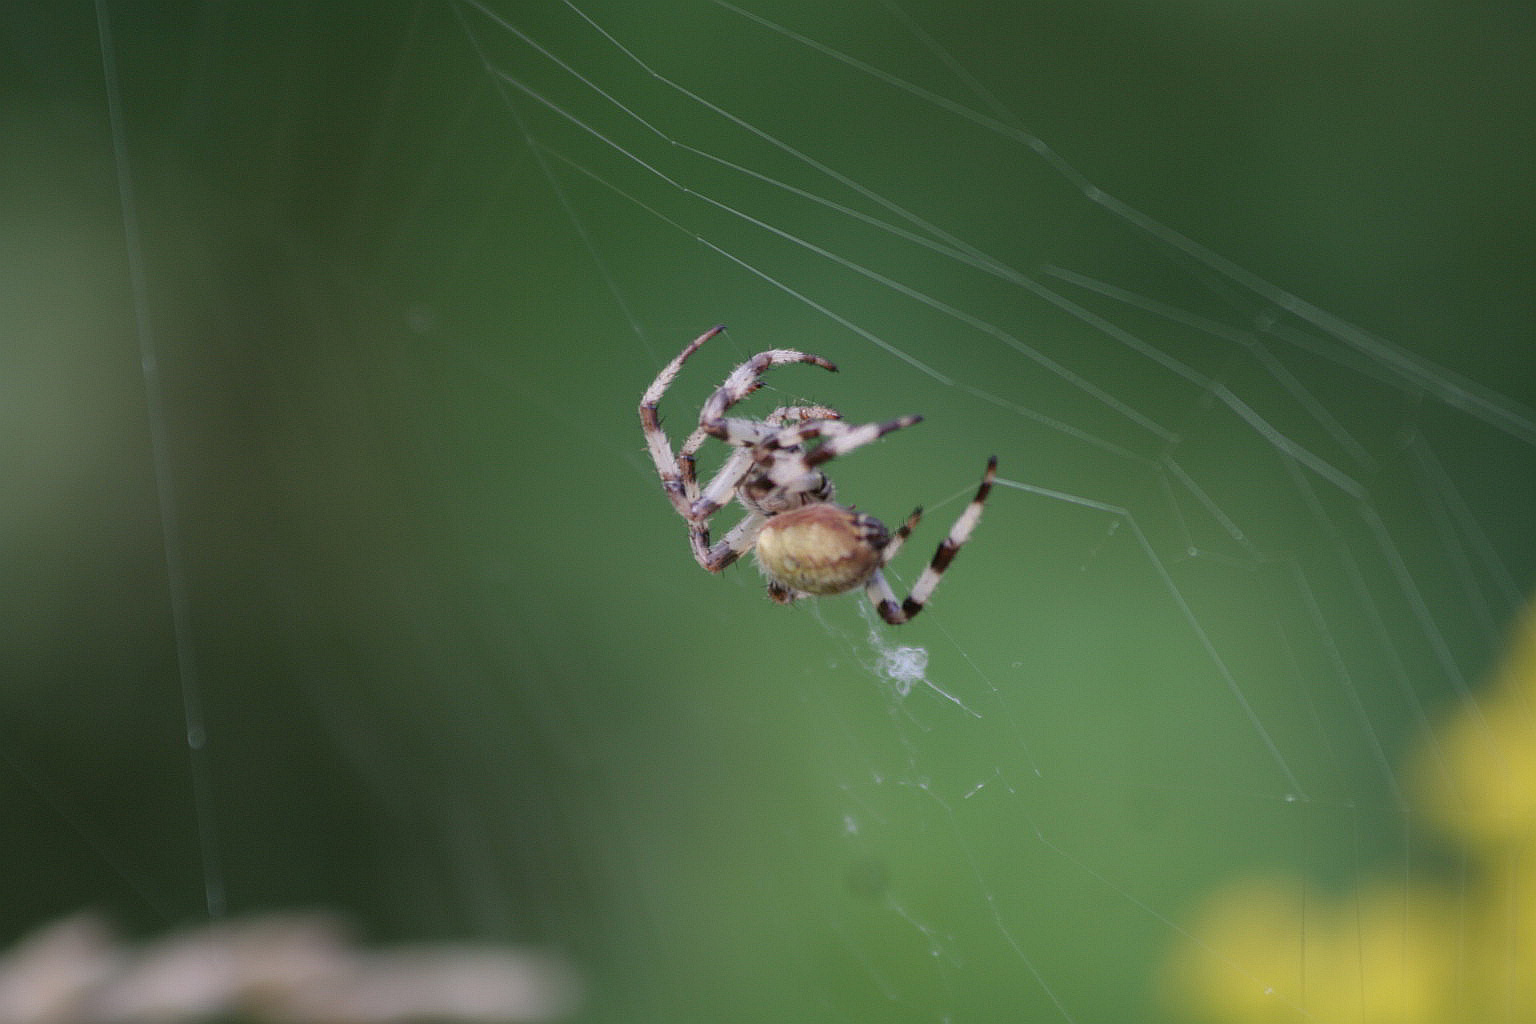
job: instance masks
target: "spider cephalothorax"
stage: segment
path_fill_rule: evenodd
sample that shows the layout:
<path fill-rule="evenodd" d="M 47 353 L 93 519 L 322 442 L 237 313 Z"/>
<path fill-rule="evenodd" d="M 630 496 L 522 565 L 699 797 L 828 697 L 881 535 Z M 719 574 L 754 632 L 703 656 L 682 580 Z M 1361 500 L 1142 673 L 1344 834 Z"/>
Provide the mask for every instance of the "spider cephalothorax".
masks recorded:
<path fill-rule="evenodd" d="M 719 572 L 753 548 L 773 600 L 787 604 L 800 597 L 835 595 L 863 586 L 881 616 L 891 625 L 907 621 L 922 610 L 947 567 L 975 528 L 996 474 L 996 457 L 991 458 L 976 494 L 954 524 L 907 598 L 899 604 L 882 573 L 920 519 L 919 508 L 893 533 L 877 518 L 836 503 L 833 484 L 820 468 L 825 462 L 921 420 L 914 415 L 857 426 L 844 424 L 838 411 L 820 406 L 782 406 L 761 420 L 725 416 L 729 409 L 761 386 L 761 377 L 771 366 L 807 362 L 835 372 L 836 366 L 819 356 L 788 349 L 765 350 L 735 368 L 702 407 L 698 426 L 675 453 L 661 426 L 657 405 L 688 357 L 725 328 L 715 327 L 698 337 L 662 369 L 643 396 L 639 411 L 649 451 L 673 508 L 687 521 L 694 558 L 709 572 Z M 701 489 L 696 475 L 695 454 L 709 436 L 735 447 L 720 470 Z M 709 519 L 734 497 L 748 512 L 718 543 L 710 544 Z"/>

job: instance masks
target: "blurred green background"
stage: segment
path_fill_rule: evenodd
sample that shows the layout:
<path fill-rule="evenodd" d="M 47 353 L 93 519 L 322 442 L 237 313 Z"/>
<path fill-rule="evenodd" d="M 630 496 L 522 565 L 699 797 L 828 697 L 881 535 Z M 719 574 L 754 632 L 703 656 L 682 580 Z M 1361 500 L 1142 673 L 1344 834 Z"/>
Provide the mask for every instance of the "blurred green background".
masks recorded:
<path fill-rule="evenodd" d="M 1530 9 L 1502 4 L 1024 3 L 988 11 L 933 2 L 753 6 L 802 40 L 716 3 L 134 4 L 10 5 L 0 16 L 0 298 L 4 487 L 0 501 L 0 859 L 8 879 L 0 940 L 87 905 L 139 932 L 275 907 L 342 908 L 372 936 L 531 942 L 565 952 L 587 978 L 585 1021 L 1183 1019 L 1154 997 L 1158 967 L 1203 892 L 1251 866 L 1282 864 L 1335 886 L 1376 865 L 1434 860 L 1403 796 L 1402 757 L 1443 707 L 1475 690 L 1536 570 L 1529 533 L 1536 496 L 1532 166 L 1536 29 Z M 699 354 L 663 407 L 675 437 L 726 370 L 760 348 L 799 346 L 836 360 L 841 374 L 779 369 L 766 399 L 827 402 L 857 421 L 920 411 L 927 422 L 835 466 L 841 498 L 893 522 L 918 503 L 931 510 L 896 573 L 909 584 L 994 452 L 1005 480 L 930 612 L 897 632 L 872 624 L 855 597 L 784 609 L 768 603 L 752 568 L 701 574 L 645 456 L 634 405 L 658 368 L 700 330 L 723 320 L 731 330 Z M 988 126 L 1026 127 L 1096 186 L 1371 336 L 1318 329 L 1090 199 L 1028 144 Z M 882 668 L 899 644 L 923 648 L 930 685 L 905 689 Z M 986 270 L 993 261 L 1056 290 L 1049 296 Z"/>

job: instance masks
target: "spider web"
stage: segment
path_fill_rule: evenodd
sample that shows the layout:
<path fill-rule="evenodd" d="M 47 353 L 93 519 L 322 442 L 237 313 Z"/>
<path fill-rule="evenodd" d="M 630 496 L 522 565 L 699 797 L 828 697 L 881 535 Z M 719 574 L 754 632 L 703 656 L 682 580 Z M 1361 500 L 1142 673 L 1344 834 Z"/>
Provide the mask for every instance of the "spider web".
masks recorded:
<path fill-rule="evenodd" d="M 1520 860 L 1531 805 L 1529 667 L 1506 648 L 1536 571 L 1528 530 L 1536 510 L 1528 189 L 1531 26 L 1414 8 L 1385 26 L 1368 11 L 1032 6 L 987 18 L 937 5 L 461 1 L 453 4 L 140 10 L 104 3 L 12 18 L 10 197 L 14 299 L 11 537 L 0 758 L 16 828 L 7 937 L 91 905 L 141 932 L 293 905 L 343 910 L 377 936 L 531 943 L 558 950 L 584 981 L 583 1020 L 1524 1020 L 1536 1015 Z M 796 403 L 835 406 L 853 423 L 921 412 L 925 422 L 829 464 L 841 500 L 896 524 L 918 503 L 927 513 L 889 574 L 904 594 L 996 453 L 1000 475 L 980 525 L 918 621 L 892 630 L 856 596 L 776 607 L 750 567 L 700 574 L 646 457 L 634 406 L 657 369 L 705 327 L 729 326 L 693 358 L 661 407 L 675 443 L 729 368 L 766 347 L 802 347 L 841 368 L 776 367 L 743 414 Z"/>

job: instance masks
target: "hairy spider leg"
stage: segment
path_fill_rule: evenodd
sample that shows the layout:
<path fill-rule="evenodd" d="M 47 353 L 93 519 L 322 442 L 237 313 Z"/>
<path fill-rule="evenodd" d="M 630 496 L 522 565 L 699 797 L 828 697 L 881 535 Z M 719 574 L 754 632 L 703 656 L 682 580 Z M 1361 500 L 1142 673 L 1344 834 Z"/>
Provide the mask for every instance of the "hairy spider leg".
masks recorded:
<path fill-rule="evenodd" d="M 650 456 L 660 477 L 663 488 L 675 510 L 686 518 L 689 507 L 696 496 L 688 494 L 682 471 L 661 424 L 658 409 L 661 398 L 677 377 L 685 361 L 707 341 L 725 330 L 724 325 L 717 325 L 697 337 L 659 372 L 642 397 L 639 413 Z"/>
<path fill-rule="evenodd" d="M 770 367 L 792 363 L 811 363 L 835 373 L 836 365 L 819 356 L 790 349 L 774 349 L 759 353 L 735 369 L 707 400 L 701 412 L 698 431 L 743 449 L 754 449 L 778 432 L 775 426 L 760 421 L 724 416 L 726 411 L 762 386 L 761 377 Z M 687 514 L 689 518 L 707 518 L 729 502 L 756 459 L 748 459 L 744 466 L 733 456 L 695 496 Z M 690 474 L 693 451 L 689 451 L 685 464 Z"/>
<path fill-rule="evenodd" d="M 750 510 L 744 518 L 734 525 L 719 542 L 710 545 L 710 533 L 707 522 L 689 522 L 690 547 L 698 564 L 709 572 L 720 572 L 735 562 L 755 544 L 767 519 L 762 513 Z"/>
<path fill-rule="evenodd" d="M 814 420 L 839 420 L 842 414 L 830 407 L 811 405 L 779 406 L 767 415 L 762 422 L 772 427 L 782 427 L 788 419 L 800 424 Z M 694 490 L 690 493 L 695 501 L 698 496 L 695 472 L 695 455 L 705 440 L 712 436 L 702 427 L 697 427 L 677 451 L 677 459 L 683 474 L 685 485 L 692 484 Z"/>
<path fill-rule="evenodd" d="M 923 509 L 919 506 L 913 510 L 907 519 L 893 534 L 882 552 L 880 563 L 882 567 L 894 559 L 913 530 L 918 524 L 922 517 Z"/>
<path fill-rule="evenodd" d="M 868 444 L 892 432 L 918 423 L 923 417 L 916 415 L 908 415 L 881 422 L 852 426 L 840 421 L 814 421 L 783 429 L 762 445 L 767 448 L 783 450 L 783 458 L 775 459 L 767 472 L 774 485 L 789 493 L 816 489 L 818 481 L 823 478 L 818 467 L 833 458 Z M 800 450 L 801 442 L 820 436 L 823 442 L 809 454 Z"/>
<path fill-rule="evenodd" d="M 714 498 L 700 507 L 703 494 L 723 493 L 727 500 L 755 463 L 753 449 L 744 447 L 733 453 L 702 492 L 698 486 L 694 454 L 710 432 L 701 427 L 692 433 L 675 455 L 659 419 L 659 403 L 689 357 L 706 342 L 726 329 L 720 324 L 699 335 L 662 368 L 642 397 L 639 412 L 648 450 L 670 502 L 688 524 L 691 548 L 698 563 L 709 572 L 719 572 L 751 548 L 767 517 L 753 510 L 718 543 L 711 545 L 708 520 L 725 502 Z M 836 366 L 823 358 L 793 350 L 777 349 L 760 353 L 734 370 L 711 398 L 711 403 L 720 398 L 720 413 L 761 386 L 760 375 L 773 366 L 794 362 L 810 362 L 835 372 Z M 769 435 L 791 414 L 837 413 L 814 406 L 787 406 L 774 413 L 779 417 L 760 429 Z"/>
<path fill-rule="evenodd" d="M 893 625 L 905 623 L 921 612 L 961 547 L 967 542 L 979 521 L 983 507 L 996 477 L 997 459 L 992 455 L 975 496 L 956 520 L 905 600 L 899 604 L 882 572 L 878 568 L 866 586 L 867 595 L 884 621 Z M 882 567 L 894 556 L 893 546 L 898 550 L 920 514 L 916 511 L 903 529 L 887 548 L 891 555 L 882 559 Z"/>

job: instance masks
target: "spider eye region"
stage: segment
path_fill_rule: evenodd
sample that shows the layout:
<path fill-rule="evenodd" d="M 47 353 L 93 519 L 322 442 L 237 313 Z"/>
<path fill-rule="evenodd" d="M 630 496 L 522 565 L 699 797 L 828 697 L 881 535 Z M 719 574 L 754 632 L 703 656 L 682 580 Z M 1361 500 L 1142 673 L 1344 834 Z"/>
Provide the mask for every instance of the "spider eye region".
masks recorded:
<path fill-rule="evenodd" d="M 763 527 L 754 550 L 761 571 L 772 580 L 804 594 L 823 596 L 840 594 L 866 583 L 881 564 L 881 553 L 891 537 L 886 527 L 876 518 L 832 503 L 817 503 L 771 517 Z"/>

